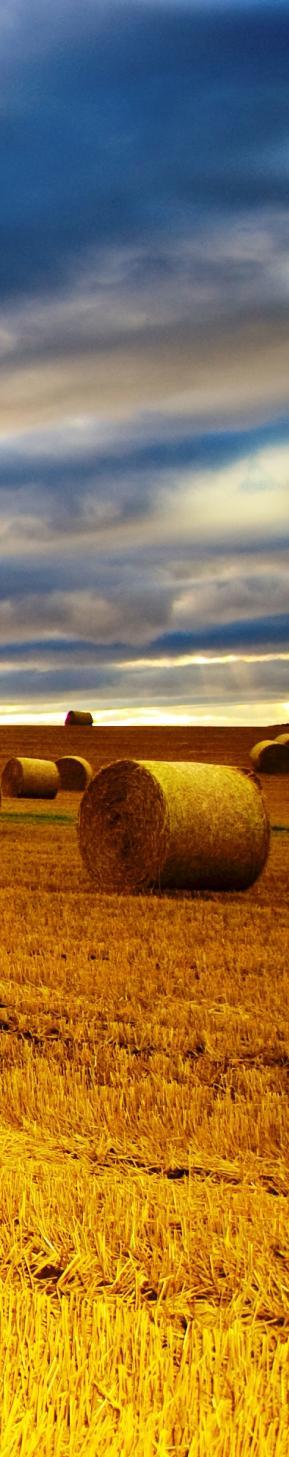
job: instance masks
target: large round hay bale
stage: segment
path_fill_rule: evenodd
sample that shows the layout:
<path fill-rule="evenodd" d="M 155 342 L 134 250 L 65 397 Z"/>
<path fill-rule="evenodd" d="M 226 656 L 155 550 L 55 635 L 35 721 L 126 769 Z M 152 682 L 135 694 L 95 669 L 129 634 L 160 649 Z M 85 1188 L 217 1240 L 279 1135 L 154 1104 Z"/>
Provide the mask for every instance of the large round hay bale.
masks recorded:
<path fill-rule="evenodd" d="M 251 762 L 258 773 L 279 774 L 289 772 L 289 748 L 276 740 L 266 740 L 258 743 L 253 747 L 250 753 Z"/>
<path fill-rule="evenodd" d="M 93 718 L 90 712 L 74 710 L 70 710 L 67 714 L 65 721 L 65 726 L 72 726 L 76 725 L 79 726 L 93 726 Z"/>
<path fill-rule="evenodd" d="M 251 884 L 258 876 L 265 862 L 269 845 L 269 822 L 259 782 L 250 771 L 208 763 L 172 763 L 125 760 L 112 763 L 97 773 L 83 795 L 78 815 L 78 836 L 81 855 L 100 892 L 140 891 L 154 887 L 188 889 L 242 889 Z"/>
<path fill-rule="evenodd" d="M 59 758 L 56 762 L 59 774 L 61 790 L 84 791 L 91 780 L 93 776 L 93 771 L 91 766 L 87 760 L 79 756 L 71 756 L 67 755 Z"/>
<path fill-rule="evenodd" d="M 53 761 L 28 758 L 12 758 L 6 762 L 1 781 L 3 793 L 5 797 L 48 799 L 54 799 L 60 787 L 60 779 L 57 767 Z"/>

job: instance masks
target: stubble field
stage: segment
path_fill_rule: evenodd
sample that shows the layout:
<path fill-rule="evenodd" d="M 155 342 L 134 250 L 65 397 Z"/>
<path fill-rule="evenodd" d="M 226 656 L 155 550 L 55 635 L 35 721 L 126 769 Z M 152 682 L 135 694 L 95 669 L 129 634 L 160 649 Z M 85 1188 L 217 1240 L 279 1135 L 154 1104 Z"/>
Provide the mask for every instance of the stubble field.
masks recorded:
<path fill-rule="evenodd" d="M 288 1221 L 289 965 L 289 776 L 262 778 L 272 829 L 269 858 L 260 879 L 245 893 L 97 896 L 80 858 L 75 830 L 80 794 L 59 794 L 53 803 L 2 799 L 0 823 L 0 1340 L 0 1457 L 133 1457 L 287 1457 L 289 1422 L 289 1226 Z M 274 736 L 278 729 L 0 729 L 0 772 L 12 754 L 55 757 L 72 751 L 86 756 L 95 769 L 115 758 L 195 759 L 249 765 L 249 748 L 258 738 Z"/>

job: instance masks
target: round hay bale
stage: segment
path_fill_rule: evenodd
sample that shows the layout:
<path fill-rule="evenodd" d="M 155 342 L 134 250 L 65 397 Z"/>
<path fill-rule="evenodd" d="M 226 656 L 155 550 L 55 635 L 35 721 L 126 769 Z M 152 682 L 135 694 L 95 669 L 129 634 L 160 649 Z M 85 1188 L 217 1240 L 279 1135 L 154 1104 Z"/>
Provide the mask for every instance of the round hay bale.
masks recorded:
<path fill-rule="evenodd" d="M 2 776 L 1 784 L 4 796 L 20 798 L 54 799 L 60 787 L 60 779 L 57 767 L 53 761 L 28 758 L 11 758 L 6 764 Z"/>
<path fill-rule="evenodd" d="M 90 712 L 73 710 L 70 710 L 67 714 L 65 721 L 65 726 L 72 726 L 76 725 L 81 726 L 93 726 L 93 718 Z"/>
<path fill-rule="evenodd" d="M 96 774 L 83 795 L 78 815 L 78 836 L 81 855 L 100 892 L 134 892 L 151 888 L 208 889 L 242 889 L 251 884 L 261 872 L 269 847 L 269 822 L 259 782 L 250 771 L 215 764 L 147 762 L 124 760 L 105 766 Z"/>
<path fill-rule="evenodd" d="M 93 776 L 93 771 L 91 766 L 87 760 L 79 756 L 71 756 L 67 755 L 60 758 L 56 761 L 60 779 L 60 784 L 61 790 L 84 791 L 91 780 Z"/>
<path fill-rule="evenodd" d="M 255 770 L 259 773 L 265 773 L 272 774 L 289 772 L 289 746 L 288 748 L 277 740 L 266 740 L 258 743 L 253 747 L 250 753 L 250 758 Z"/>

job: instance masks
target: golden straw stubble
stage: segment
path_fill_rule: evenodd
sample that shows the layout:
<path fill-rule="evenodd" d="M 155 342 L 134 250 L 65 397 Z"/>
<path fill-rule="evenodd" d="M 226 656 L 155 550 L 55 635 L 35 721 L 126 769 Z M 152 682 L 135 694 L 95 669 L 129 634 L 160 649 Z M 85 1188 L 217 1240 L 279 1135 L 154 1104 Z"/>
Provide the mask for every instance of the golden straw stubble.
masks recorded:
<path fill-rule="evenodd" d="M 97 773 L 83 795 L 78 815 L 78 839 L 82 858 L 99 891 L 108 892 L 140 891 L 152 888 L 201 889 L 242 889 L 253 883 L 262 870 L 268 853 L 270 833 L 269 820 L 258 779 L 249 771 L 217 764 L 146 762 L 123 760 L 110 764 Z"/>

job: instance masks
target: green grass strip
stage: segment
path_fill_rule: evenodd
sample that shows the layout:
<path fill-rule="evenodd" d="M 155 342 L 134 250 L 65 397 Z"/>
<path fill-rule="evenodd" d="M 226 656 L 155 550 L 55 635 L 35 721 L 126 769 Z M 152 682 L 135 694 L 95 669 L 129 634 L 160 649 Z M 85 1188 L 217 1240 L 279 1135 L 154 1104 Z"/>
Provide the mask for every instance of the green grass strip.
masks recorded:
<path fill-rule="evenodd" d="M 61 823 L 74 824 L 75 818 L 72 814 L 58 813 L 33 812 L 1 811 L 0 818 L 3 820 L 20 823 L 33 823 L 44 822 L 52 824 L 56 822 Z"/>
<path fill-rule="evenodd" d="M 51 824 L 57 823 L 75 824 L 76 816 L 71 814 L 54 812 L 49 813 L 40 811 L 36 812 L 30 811 L 23 811 L 23 812 L 11 810 L 7 811 L 1 809 L 0 814 L 1 820 L 11 821 L 19 823 L 23 822 L 35 823 L 42 822 Z M 289 825 L 277 825 L 271 825 L 271 833 L 278 833 L 289 834 Z"/>

